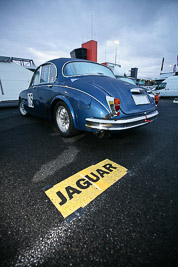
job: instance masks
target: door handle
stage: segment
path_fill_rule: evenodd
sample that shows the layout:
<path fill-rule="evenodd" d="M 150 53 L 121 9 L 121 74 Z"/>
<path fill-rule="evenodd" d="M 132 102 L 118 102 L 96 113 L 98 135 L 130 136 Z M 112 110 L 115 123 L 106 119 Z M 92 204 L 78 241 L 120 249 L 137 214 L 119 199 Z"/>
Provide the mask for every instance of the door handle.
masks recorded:
<path fill-rule="evenodd" d="M 52 85 L 48 85 L 49 88 L 52 88 Z"/>

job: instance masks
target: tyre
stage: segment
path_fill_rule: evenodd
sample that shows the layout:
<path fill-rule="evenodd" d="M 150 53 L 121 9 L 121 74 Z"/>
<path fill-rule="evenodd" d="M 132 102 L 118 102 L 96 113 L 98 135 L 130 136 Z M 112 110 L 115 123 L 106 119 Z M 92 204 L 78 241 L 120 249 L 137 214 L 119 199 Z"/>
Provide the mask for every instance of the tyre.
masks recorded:
<path fill-rule="evenodd" d="M 27 116 L 28 114 L 24 106 L 25 101 L 23 100 L 19 100 L 19 111 L 22 116 Z"/>
<path fill-rule="evenodd" d="M 60 135 L 66 137 L 70 137 L 76 134 L 77 132 L 77 131 L 74 126 L 73 121 L 73 119 L 70 111 L 67 105 L 63 102 L 58 102 L 55 107 L 54 114 L 55 123 L 59 131 Z"/>

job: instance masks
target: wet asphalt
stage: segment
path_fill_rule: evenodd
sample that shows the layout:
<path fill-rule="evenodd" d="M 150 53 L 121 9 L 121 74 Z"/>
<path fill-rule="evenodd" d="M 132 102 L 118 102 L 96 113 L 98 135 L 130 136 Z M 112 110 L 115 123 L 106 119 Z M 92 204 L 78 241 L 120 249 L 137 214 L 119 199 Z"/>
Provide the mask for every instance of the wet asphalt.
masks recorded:
<path fill-rule="evenodd" d="M 173 104 L 173 100 L 160 100 L 158 109 L 159 113 L 158 119 L 149 125 L 117 134 L 112 134 L 110 138 L 99 139 L 91 133 L 82 133 L 69 139 L 61 138 L 51 122 L 31 117 L 24 118 L 19 115 L 17 108 L 0 108 L 0 212 L 1 216 L 0 225 L 0 266 L 130 266 L 178 266 L 177 216 L 178 184 L 178 104 Z M 85 207 L 84 212 L 70 220 L 65 220 L 45 194 L 43 190 L 46 186 L 56 184 L 83 169 L 98 163 L 105 159 L 109 159 L 125 167 L 129 170 L 126 175 Z"/>

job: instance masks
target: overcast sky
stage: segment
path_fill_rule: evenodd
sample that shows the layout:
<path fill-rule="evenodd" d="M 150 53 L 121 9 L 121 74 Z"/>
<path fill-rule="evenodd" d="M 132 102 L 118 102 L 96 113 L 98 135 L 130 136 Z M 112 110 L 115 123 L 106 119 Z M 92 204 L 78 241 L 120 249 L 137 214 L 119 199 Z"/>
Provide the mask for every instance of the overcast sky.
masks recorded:
<path fill-rule="evenodd" d="M 115 62 L 115 55 L 116 47 L 115 40 L 119 40 L 120 44 L 117 47 L 117 63 L 121 64 L 126 73 L 133 67 L 138 67 L 138 76 L 154 78 L 158 76 L 160 72 L 162 57 L 164 56 L 165 60 L 164 71 L 173 70 L 170 66 L 175 64 L 178 53 L 178 0 L 50 0 L 0 0 L 0 56 L 10 56 L 28 58 L 32 58 L 37 66 L 38 65 L 50 59 L 61 57 L 70 57 L 70 53 L 73 49 L 81 47 L 82 43 L 94 38 L 98 43 L 98 62 Z"/>

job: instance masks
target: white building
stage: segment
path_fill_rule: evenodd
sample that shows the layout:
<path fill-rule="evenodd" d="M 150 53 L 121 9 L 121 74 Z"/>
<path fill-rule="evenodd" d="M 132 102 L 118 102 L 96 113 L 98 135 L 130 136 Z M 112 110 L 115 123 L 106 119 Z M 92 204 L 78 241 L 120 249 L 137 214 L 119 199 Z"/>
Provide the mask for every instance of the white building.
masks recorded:
<path fill-rule="evenodd" d="M 14 61 L 15 58 L 5 57 L 0 57 L 0 106 L 2 106 L 11 105 L 15 103 L 17 104 L 18 103 L 19 93 L 23 90 L 27 89 L 31 80 L 33 73 L 31 70 L 27 69 L 27 67 L 23 64 L 20 65 Z"/>

